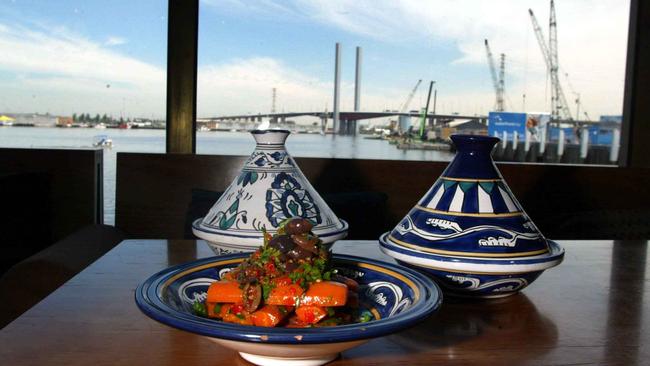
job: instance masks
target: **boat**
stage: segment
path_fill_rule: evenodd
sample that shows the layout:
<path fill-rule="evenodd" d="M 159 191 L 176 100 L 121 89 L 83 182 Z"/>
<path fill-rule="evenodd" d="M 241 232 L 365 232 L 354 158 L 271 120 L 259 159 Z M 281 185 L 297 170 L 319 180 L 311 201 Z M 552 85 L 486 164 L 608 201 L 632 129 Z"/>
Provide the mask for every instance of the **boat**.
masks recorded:
<path fill-rule="evenodd" d="M 113 142 L 111 138 L 106 135 L 99 135 L 94 137 L 93 142 L 93 146 L 96 147 L 103 147 L 112 148 L 113 144 Z"/>

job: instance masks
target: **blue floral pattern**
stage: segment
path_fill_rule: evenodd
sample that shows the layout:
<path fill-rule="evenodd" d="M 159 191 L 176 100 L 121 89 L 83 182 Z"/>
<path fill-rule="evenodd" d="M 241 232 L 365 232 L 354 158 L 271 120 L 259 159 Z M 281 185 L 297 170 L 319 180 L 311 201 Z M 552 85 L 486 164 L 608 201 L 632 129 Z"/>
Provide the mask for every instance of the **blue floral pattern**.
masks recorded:
<path fill-rule="evenodd" d="M 267 190 L 266 197 L 266 216 L 274 227 L 278 227 L 281 222 L 287 218 L 298 216 L 302 217 L 311 221 L 316 225 L 322 222 L 319 209 L 314 203 L 310 194 L 304 189 L 300 185 L 297 180 L 288 174 L 284 173 L 279 173 L 275 178 L 270 189 Z"/>
<path fill-rule="evenodd" d="M 267 167 L 274 168 L 279 167 L 285 164 L 285 160 L 288 155 L 286 152 L 276 151 L 271 153 L 256 151 L 251 156 L 249 160 L 253 164 L 258 167 Z"/>
<path fill-rule="evenodd" d="M 258 178 L 258 173 L 253 171 L 242 171 L 242 173 L 238 176 L 237 180 L 237 184 L 241 184 L 243 188 L 244 187 L 248 184 L 252 185 L 252 184 L 256 182 Z"/>

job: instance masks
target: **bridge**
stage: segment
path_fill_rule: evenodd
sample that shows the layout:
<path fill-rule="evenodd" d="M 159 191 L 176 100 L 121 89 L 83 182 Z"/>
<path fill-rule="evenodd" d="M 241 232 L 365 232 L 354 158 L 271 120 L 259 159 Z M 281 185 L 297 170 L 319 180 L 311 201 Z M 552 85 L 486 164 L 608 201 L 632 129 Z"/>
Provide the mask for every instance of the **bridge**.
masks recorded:
<path fill-rule="evenodd" d="M 241 121 L 260 122 L 265 118 L 270 119 L 272 123 L 284 124 L 288 118 L 311 116 L 320 118 L 322 126 L 326 126 L 329 119 L 333 119 L 333 112 L 289 112 L 287 113 L 249 114 L 220 116 L 200 119 L 199 123 L 230 121 Z M 362 120 L 390 117 L 406 118 L 411 117 L 421 117 L 421 113 L 416 111 L 406 112 L 391 111 L 375 112 L 349 111 L 351 112 L 339 112 L 339 117 L 340 121 L 339 126 L 334 126 L 334 130 L 339 134 L 346 135 L 354 135 L 357 131 L 357 121 Z M 454 120 L 475 120 L 482 124 L 487 124 L 487 116 L 469 116 L 453 114 L 449 115 L 428 113 L 426 117 L 428 126 L 432 127 L 439 124 L 444 124 Z"/>

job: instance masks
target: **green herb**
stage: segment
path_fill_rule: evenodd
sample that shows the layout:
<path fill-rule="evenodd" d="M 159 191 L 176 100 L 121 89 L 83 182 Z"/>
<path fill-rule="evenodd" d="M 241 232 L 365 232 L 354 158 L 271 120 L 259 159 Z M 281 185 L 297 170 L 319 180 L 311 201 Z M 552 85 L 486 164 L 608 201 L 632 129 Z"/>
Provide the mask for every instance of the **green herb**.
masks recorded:
<path fill-rule="evenodd" d="M 237 313 L 236 316 L 238 318 L 244 320 L 245 318 L 245 316 L 241 313 Z"/>
<path fill-rule="evenodd" d="M 343 319 L 338 317 L 334 317 L 336 318 L 331 318 L 325 319 L 318 323 L 319 326 L 332 326 L 340 324 L 343 322 Z"/>
<path fill-rule="evenodd" d="M 331 307 L 327 307 L 326 309 L 329 317 L 333 317 L 335 314 L 335 309 Z"/>
<path fill-rule="evenodd" d="M 197 300 L 193 303 L 192 307 L 193 313 L 199 316 L 206 317 L 207 317 L 207 310 L 205 305 L 204 302 L 200 301 L 201 300 Z"/>
<path fill-rule="evenodd" d="M 262 285 L 262 295 L 264 300 L 266 301 L 268 298 L 268 297 L 275 286 L 269 283 L 265 283 L 263 284 Z"/>
<path fill-rule="evenodd" d="M 214 313 L 216 314 L 220 314 L 220 313 L 222 309 L 222 305 L 221 303 L 217 303 L 214 308 Z"/>
<path fill-rule="evenodd" d="M 374 317 L 370 311 L 366 310 L 364 310 L 360 315 L 357 322 L 364 323 L 374 319 Z"/>

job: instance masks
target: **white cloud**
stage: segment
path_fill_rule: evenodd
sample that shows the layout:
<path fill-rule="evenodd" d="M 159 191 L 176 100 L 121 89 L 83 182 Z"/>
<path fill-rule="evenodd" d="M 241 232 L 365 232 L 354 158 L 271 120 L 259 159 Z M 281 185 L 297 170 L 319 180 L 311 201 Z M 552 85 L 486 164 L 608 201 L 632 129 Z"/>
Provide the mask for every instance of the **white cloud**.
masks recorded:
<path fill-rule="evenodd" d="M 526 105 L 540 110 L 547 109 L 546 67 L 533 32 L 527 9 L 532 8 L 548 40 L 548 24 L 549 2 L 536 0 L 495 1 L 475 0 L 452 1 L 444 0 L 295 0 L 291 1 L 253 0 L 244 3 L 234 0 L 206 0 L 206 4 L 235 11 L 246 9 L 246 16 L 273 14 L 275 19 L 285 22 L 300 18 L 385 42 L 399 43 L 406 42 L 429 48 L 437 43 L 453 43 L 460 54 L 451 64 L 480 65 L 488 72 L 483 39 L 489 39 L 494 54 L 506 53 L 506 88 L 512 99 L 521 99 L 522 93 L 527 95 Z M 629 9 L 629 1 L 607 0 L 597 1 L 577 0 L 556 2 L 559 58 L 563 72 L 569 74 L 570 85 L 564 80 L 565 93 L 570 101 L 574 99 L 570 86 L 580 94 L 584 107 L 589 108 L 594 116 L 601 113 L 620 113 L 622 105 Z M 491 91 L 491 85 L 485 85 L 485 91 Z M 466 95 L 474 95 L 468 91 Z"/>
<path fill-rule="evenodd" d="M 9 25 L 0 24 L 0 49 L 7 50 L 0 59 L 0 72 L 13 76 L 16 80 L 2 82 L 2 103 L 0 107 L 20 111 L 48 111 L 54 113 L 66 114 L 82 111 L 118 114 L 125 108 L 132 114 L 149 116 L 153 114 L 159 117 L 164 115 L 165 91 L 165 69 L 118 53 L 99 43 L 68 32 L 64 28 L 44 29 L 27 28 L 15 24 Z"/>
<path fill-rule="evenodd" d="M 418 1 L 414 0 L 388 1 L 296 0 L 292 2 L 224 0 L 203 0 L 205 4 L 250 14 L 274 15 L 279 22 L 298 18 L 322 24 L 390 43 L 409 42 L 427 47 L 443 42 L 455 44 L 459 56 L 442 71 L 453 74 L 454 67 L 474 65 L 485 71 L 485 81 L 452 93 L 440 84 L 436 111 L 443 113 L 459 112 L 465 114 L 484 113 L 494 105 L 494 97 L 488 75 L 483 39 L 489 39 L 493 52 L 506 54 L 506 90 L 510 109 L 521 110 L 523 103 L 522 94 L 526 93 L 526 110 L 548 110 L 549 97 L 544 64 L 526 11 L 532 7 L 547 34 L 548 1 Z M 25 27 L 14 24 L 0 24 L 0 49 L 7 50 L 0 59 L 0 73 L 13 76 L 14 81 L 2 81 L 0 109 L 6 106 L 27 111 L 35 105 L 34 98 L 54 113 L 71 113 L 82 108 L 103 113 L 115 113 L 124 107 L 134 115 L 164 116 L 165 94 L 165 69 L 122 54 L 112 47 L 127 41 L 114 35 L 100 42 L 68 32 L 65 28 Z M 557 3 L 559 49 L 561 68 L 569 74 L 573 89 L 579 92 L 584 108 L 594 117 L 602 113 L 616 113 L 621 110 L 625 67 L 628 5 L 612 1 L 593 2 L 577 0 Z M 234 59 L 201 67 L 198 76 L 198 116 L 225 114 L 266 112 L 271 110 L 271 88 L 277 88 L 277 110 L 290 111 L 332 109 L 332 80 L 317 78 L 298 68 L 292 68 L 282 61 L 261 55 L 247 59 Z M 363 110 L 397 109 L 406 97 L 407 90 L 372 87 L 372 81 L 364 80 L 362 102 Z M 353 84 L 345 79 L 342 86 L 342 109 L 352 109 Z M 425 103 L 426 89 L 423 85 L 410 107 L 414 110 Z M 566 83 L 565 92 L 573 109 L 575 97 Z M 465 75 L 457 75 L 458 80 L 465 79 Z"/>
<path fill-rule="evenodd" d="M 277 88 L 276 110 L 288 112 L 332 110 L 333 88 L 333 81 L 324 81 L 289 67 L 279 60 L 263 57 L 240 59 L 221 64 L 215 64 L 200 68 L 198 74 L 198 116 L 211 116 L 229 114 L 258 113 L 270 113 L 272 102 L 272 89 Z M 364 93 L 362 101 L 365 110 L 382 110 L 387 106 L 395 107 L 395 97 L 402 91 L 382 90 L 378 93 L 372 91 Z M 352 110 L 353 83 L 342 82 L 341 90 L 342 96 L 341 109 Z"/>
<path fill-rule="evenodd" d="M 113 46 L 120 45 L 127 43 L 127 40 L 123 38 L 114 36 L 111 36 L 106 40 L 105 45 L 109 46 Z"/>

